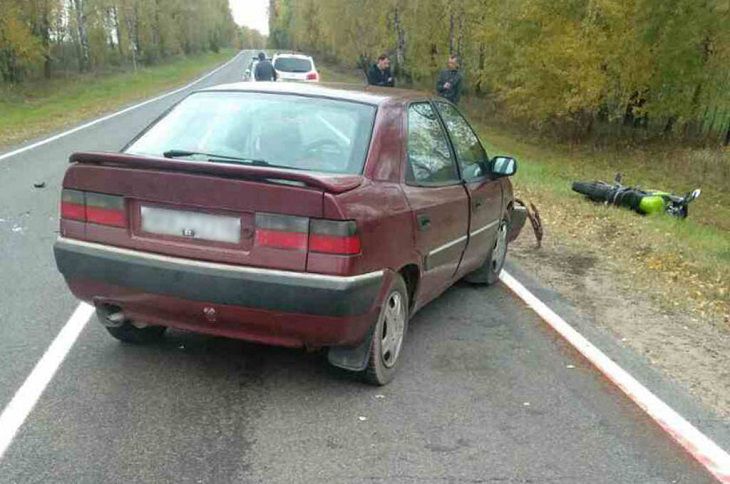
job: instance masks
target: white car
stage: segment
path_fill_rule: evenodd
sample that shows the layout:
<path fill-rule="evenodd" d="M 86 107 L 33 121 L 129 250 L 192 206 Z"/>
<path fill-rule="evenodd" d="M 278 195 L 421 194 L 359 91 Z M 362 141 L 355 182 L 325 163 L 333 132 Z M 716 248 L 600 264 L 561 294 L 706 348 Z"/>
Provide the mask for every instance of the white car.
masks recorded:
<path fill-rule="evenodd" d="M 254 75 L 256 66 L 258 63 L 258 57 L 254 57 L 250 62 L 243 76 L 243 81 L 253 82 L 257 82 Z"/>
<path fill-rule="evenodd" d="M 297 54 L 276 54 L 273 58 L 273 65 L 276 71 L 277 77 L 277 81 L 290 81 L 313 82 L 318 82 L 320 78 L 318 71 L 316 69 L 313 58 L 309 56 Z"/>

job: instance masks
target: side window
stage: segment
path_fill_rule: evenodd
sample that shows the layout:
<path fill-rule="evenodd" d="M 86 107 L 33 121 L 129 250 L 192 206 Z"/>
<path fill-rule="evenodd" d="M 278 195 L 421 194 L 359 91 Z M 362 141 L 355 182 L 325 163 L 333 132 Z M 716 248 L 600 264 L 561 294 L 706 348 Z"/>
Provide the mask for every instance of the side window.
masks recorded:
<path fill-rule="evenodd" d="M 460 167 L 465 180 L 475 179 L 484 176 L 483 167 L 488 161 L 487 155 L 478 138 L 468 123 L 453 105 L 443 102 L 436 101 L 437 108 L 446 126 L 457 156 Z"/>
<path fill-rule="evenodd" d="M 444 184 L 459 181 L 458 173 L 449 148 L 449 142 L 434 110 L 429 103 L 418 103 L 410 106 L 408 112 L 408 171 L 407 180 L 422 184 Z"/>

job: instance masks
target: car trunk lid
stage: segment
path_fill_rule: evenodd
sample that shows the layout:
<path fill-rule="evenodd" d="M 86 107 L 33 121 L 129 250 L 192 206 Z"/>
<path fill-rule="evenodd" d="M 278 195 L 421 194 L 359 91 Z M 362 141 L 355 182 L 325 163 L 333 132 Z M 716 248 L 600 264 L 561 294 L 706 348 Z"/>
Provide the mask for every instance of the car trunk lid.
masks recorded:
<path fill-rule="evenodd" d="M 62 235 L 110 245 L 194 259 L 289 270 L 306 270 L 307 247 L 279 244 L 280 240 L 296 242 L 307 225 L 304 221 L 323 217 L 323 193 L 341 193 L 355 188 L 363 182 L 362 177 L 355 175 L 341 176 L 228 163 L 215 163 L 153 158 L 125 154 L 88 152 L 71 155 L 72 164 L 64 180 L 64 199 L 83 200 L 88 206 L 85 213 L 95 214 L 109 206 L 118 211 L 103 215 L 117 223 L 119 212 L 126 223 L 107 224 L 96 220 L 61 220 Z M 267 239 L 259 239 L 261 224 L 266 224 Z"/>

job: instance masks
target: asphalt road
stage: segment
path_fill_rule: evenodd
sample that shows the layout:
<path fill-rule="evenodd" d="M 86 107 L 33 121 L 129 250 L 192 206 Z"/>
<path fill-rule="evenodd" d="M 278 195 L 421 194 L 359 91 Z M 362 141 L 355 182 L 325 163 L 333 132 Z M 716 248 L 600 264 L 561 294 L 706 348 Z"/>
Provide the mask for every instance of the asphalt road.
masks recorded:
<path fill-rule="evenodd" d="M 321 355 L 171 331 L 160 345 L 136 348 L 115 342 L 95 321 L 90 322 L 0 463 L 0 482 L 381 482 L 456 482 L 693 483 L 710 482 L 710 477 L 641 412 L 554 335 L 502 285 L 487 289 L 458 285 L 414 317 L 406 341 L 399 375 L 387 388 L 372 388 L 329 366 Z M 51 245 L 56 236 L 58 196 L 68 154 L 80 150 L 116 150 L 185 93 L 179 93 L 0 162 L 0 409 L 5 407 L 77 305 L 54 268 Z M 247 54 L 198 85 L 205 86 L 239 79 Z M 42 180 L 47 186 L 38 190 L 32 185 Z"/>

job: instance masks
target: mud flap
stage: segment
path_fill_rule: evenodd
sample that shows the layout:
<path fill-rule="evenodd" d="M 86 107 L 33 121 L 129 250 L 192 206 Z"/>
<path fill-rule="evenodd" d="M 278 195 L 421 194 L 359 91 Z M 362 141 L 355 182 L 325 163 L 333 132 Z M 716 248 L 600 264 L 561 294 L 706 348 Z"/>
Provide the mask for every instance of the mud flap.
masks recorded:
<path fill-rule="evenodd" d="M 369 355 L 375 324 L 369 330 L 361 344 L 355 347 L 330 347 L 328 351 L 328 360 L 331 365 L 351 371 L 358 372 L 363 371 L 367 368 Z"/>

